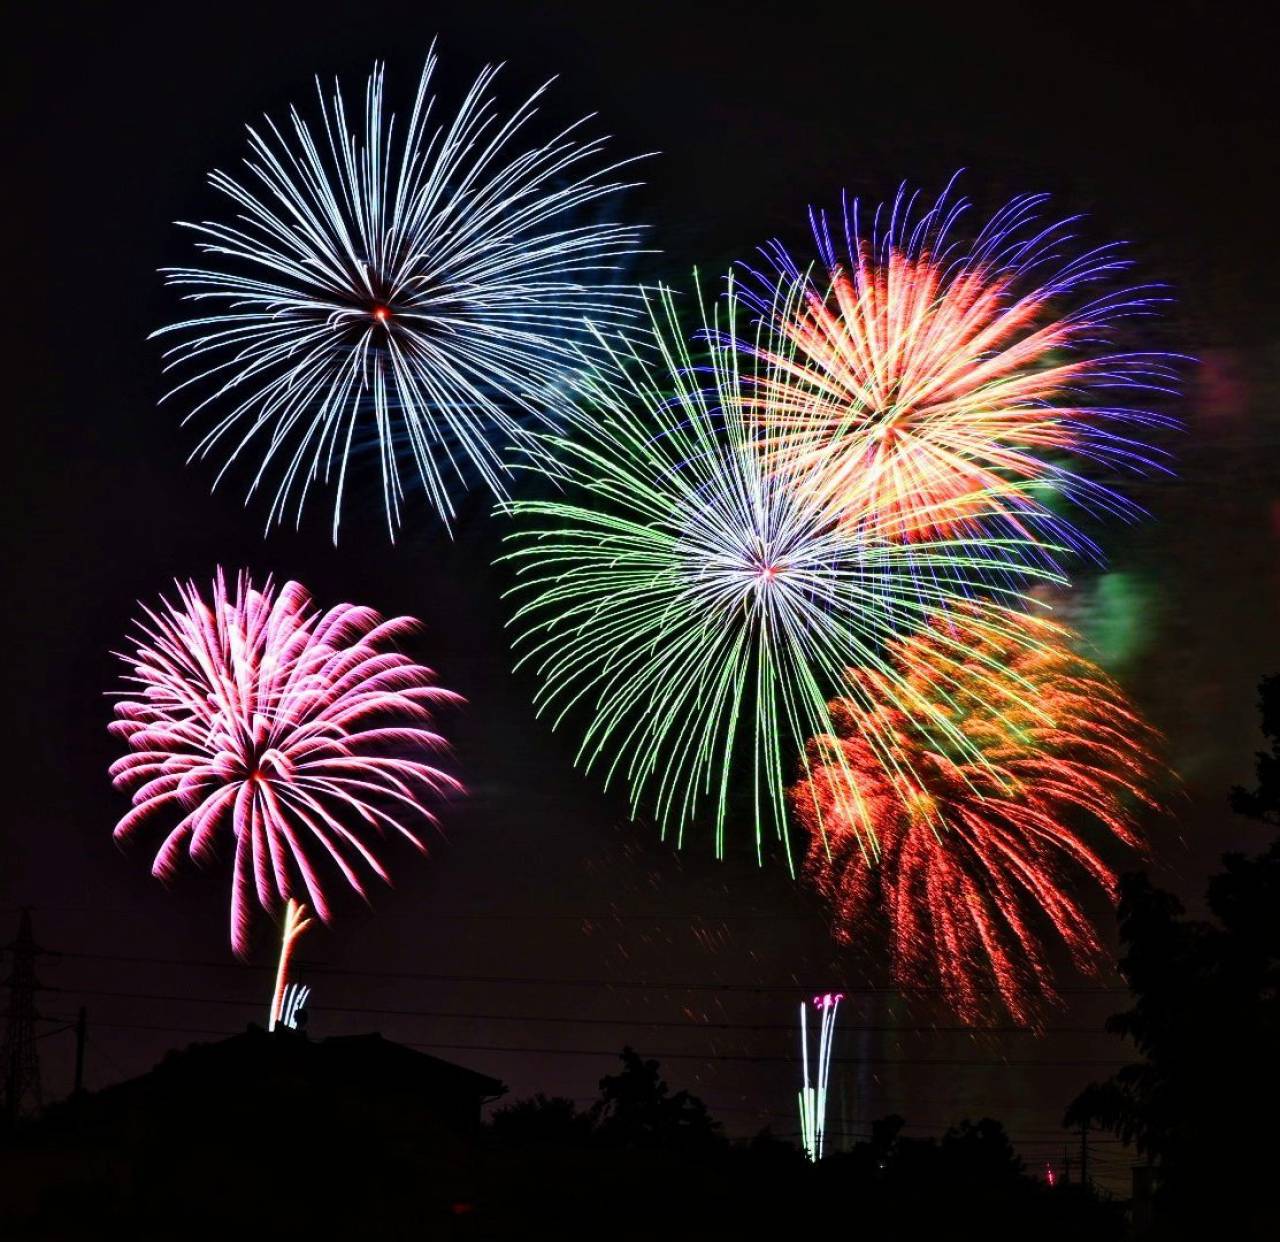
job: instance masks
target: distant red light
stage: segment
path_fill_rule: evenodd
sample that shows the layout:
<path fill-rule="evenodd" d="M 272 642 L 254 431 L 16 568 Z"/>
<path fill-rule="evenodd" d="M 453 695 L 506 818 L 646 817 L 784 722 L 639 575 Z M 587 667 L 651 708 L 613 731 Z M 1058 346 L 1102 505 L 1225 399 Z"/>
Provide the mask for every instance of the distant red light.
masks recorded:
<path fill-rule="evenodd" d="M 381 323 L 387 323 L 392 317 L 390 309 L 383 305 L 376 305 L 372 313 L 374 319 Z"/>

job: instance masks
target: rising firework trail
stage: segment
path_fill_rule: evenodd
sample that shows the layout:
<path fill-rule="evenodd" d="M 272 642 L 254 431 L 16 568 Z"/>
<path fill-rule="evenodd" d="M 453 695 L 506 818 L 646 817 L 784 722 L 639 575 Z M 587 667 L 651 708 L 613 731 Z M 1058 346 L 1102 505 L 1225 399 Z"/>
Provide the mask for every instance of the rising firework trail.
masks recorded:
<path fill-rule="evenodd" d="M 821 1014 L 817 1051 L 814 1060 L 816 1078 L 811 1081 L 810 1066 L 810 1045 L 807 1022 L 807 1005 L 803 1002 L 799 1005 L 803 1082 L 798 1098 L 802 1142 L 806 1156 L 813 1162 L 820 1160 L 823 1154 L 827 1096 L 832 1050 L 838 1007 L 843 997 L 842 993 L 828 993 L 813 997 L 813 1005 Z"/>
<path fill-rule="evenodd" d="M 1083 246 L 1077 238 L 1079 219 L 1046 219 L 1044 195 L 1016 197 L 975 232 L 966 231 L 969 205 L 948 190 L 922 211 L 919 196 L 902 189 L 893 203 L 868 212 L 846 200 L 835 218 L 811 212 L 818 264 L 799 264 L 778 242 L 765 247 L 766 270 L 752 273 L 750 299 L 772 328 L 765 340 L 741 344 L 768 365 L 757 370 L 751 402 L 770 431 L 771 442 L 799 485 L 823 497 L 847 524 L 867 524 L 909 540 L 994 532 L 1061 543 L 1096 556 L 1094 545 L 1054 508 L 1058 497 L 1094 513 L 1133 518 L 1140 510 L 1110 485 L 1113 473 L 1165 471 L 1164 454 L 1147 441 L 1169 418 L 1136 405 L 1175 387 L 1174 358 L 1160 353 L 1127 351 L 1111 343 L 1123 321 L 1152 315 L 1166 299 L 1158 288 L 1123 283 L 1129 263 L 1117 245 Z"/>
<path fill-rule="evenodd" d="M 115 838 L 123 842 L 154 826 L 166 829 L 151 872 L 165 881 L 172 876 L 184 846 L 197 863 L 211 863 L 222 849 L 232 854 L 231 943 L 238 954 L 246 953 L 253 897 L 267 911 L 303 895 L 323 920 L 330 920 L 329 885 L 337 877 L 365 897 L 364 871 L 390 882 L 380 855 L 386 836 L 400 837 L 425 853 L 423 830 L 435 824 L 434 804 L 462 790 L 458 780 L 435 765 L 448 746 L 432 726 L 436 708 L 459 702 L 458 696 L 435 685 L 434 673 L 394 647 L 417 628 L 411 617 L 385 619 L 369 608 L 344 603 L 322 612 L 299 583 L 256 585 L 242 572 L 231 588 L 220 569 L 207 597 L 195 582 L 176 583 L 177 597 L 143 609 L 128 652 L 119 655 L 127 669 L 110 731 L 127 749 L 109 770 L 116 788 L 131 792 L 133 807 L 116 825 Z"/>
<path fill-rule="evenodd" d="M 848 942 L 880 914 L 887 920 L 894 979 L 906 989 L 937 988 L 964 1021 L 979 1022 L 1001 1003 L 1019 1023 L 1034 1025 L 1045 1002 L 1057 996 L 1043 934 L 1056 935 L 1080 970 L 1095 971 L 1103 953 L 1096 931 L 1076 892 L 1079 878 L 1094 882 L 1108 897 L 1115 895 L 1115 875 L 1103 852 L 1106 845 L 1143 849 L 1134 810 L 1154 806 L 1151 788 L 1159 767 L 1151 754 L 1155 737 L 1114 681 L 1074 652 L 1070 632 L 1046 620 L 1020 616 L 1037 641 L 1016 645 L 970 630 L 964 616 L 956 613 L 894 646 L 889 657 L 902 669 L 906 686 L 883 690 L 878 670 L 851 670 L 851 696 L 830 705 L 836 731 L 809 744 L 809 775 L 791 789 L 792 806 L 812 835 L 804 872 L 830 904 L 836 936 Z M 957 753 L 950 740 L 929 728 L 927 711 L 906 715 L 897 704 L 912 695 L 943 708 L 983 761 Z M 871 826 L 881 847 L 879 866 L 868 867 L 859 845 Z M 885 743 L 877 753 L 868 736 Z"/>
<path fill-rule="evenodd" d="M 848 666 L 879 667 L 889 688 L 903 676 L 881 656 L 887 645 L 959 603 L 1003 634 L 1012 624 L 1003 609 L 969 601 L 989 580 L 991 566 L 1007 569 L 1019 560 L 1008 543 L 949 540 L 905 542 L 834 522 L 821 504 L 795 487 L 761 447 L 766 434 L 741 402 L 740 355 L 724 342 L 736 336 L 737 303 L 732 291 L 709 315 L 704 306 L 696 362 L 669 291 L 650 300 L 652 337 L 600 342 L 608 363 L 589 373 L 560 411 L 567 434 L 545 437 L 561 490 L 550 499 L 518 499 L 505 507 L 516 521 L 507 558 L 517 572 L 513 621 L 520 661 L 538 674 L 537 708 L 557 726 L 570 719 L 581 731 L 579 763 L 627 786 L 633 814 L 646 811 L 679 840 L 695 818 L 713 829 L 716 853 L 723 854 L 730 799 L 754 828 L 757 854 L 770 836 L 780 839 L 790 862 L 784 784 L 808 737 L 833 731 L 826 702 L 841 690 Z M 953 733 L 944 712 L 927 703 L 937 730 Z M 988 587 L 1008 604 L 1022 602 L 1011 588 Z"/>
<path fill-rule="evenodd" d="M 543 419 L 548 396 L 575 366 L 584 317 L 610 324 L 627 316 L 632 295 L 618 278 L 637 248 L 640 230 L 601 218 L 606 201 L 627 187 L 615 176 L 625 163 L 602 163 L 603 139 L 579 137 L 582 122 L 540 139 L 532 136 L 544 86 L 506 117 L 489 96 L 497 68 L 483 69 L 455 114 L 441 115 L 432 89 L 437 60 L 432 48 L 407 115 L 394 116 L 384 99 L 383 68 L 376 66 L 365 88 L 362 124 L 357 131 L 337 83 L 329 96 L 318 83 L 314 118 L 292 108 L 287 123 L 250 128 L 243 174 L 212 173 L 210 182 L 235 211 L 230 220 L 190 223 L 202 263 L 166 269 L 165 277 L 193 307 L 192 316 L 155 334 L 170 340 L 165 365 L 180 377 L 167 395 L 207 427 L 192 456 L 221 458 L 218 480 L 238 461 L 253 473 L 249 493 L 269 492 L 268 524 L 300 518 L 313 485 L 332 488 L 335 541 L 352 472 L 380 479 L 388 527 L 393 537 L 410 487 L 420 487 L 443 521 L 453 519 L 455 496 L 476 480 L 501 497 L 508 490 L 505 451 L 513 442 L 536 452 L 527 424 Z"/>
<path fill-rule="evenodd" d="M 312 925 L 312 920 L 308 918 L 306 905 L 289 898 L 286 903 L 276 975 L 269 1016 L 268 1030 L 273 1032 L 284 1017 L 286 997 L 290 987 L 288 981 L 289 967 L 298 938 Z M 295 1023 L 287 1023 L 291 1028 Z"/>

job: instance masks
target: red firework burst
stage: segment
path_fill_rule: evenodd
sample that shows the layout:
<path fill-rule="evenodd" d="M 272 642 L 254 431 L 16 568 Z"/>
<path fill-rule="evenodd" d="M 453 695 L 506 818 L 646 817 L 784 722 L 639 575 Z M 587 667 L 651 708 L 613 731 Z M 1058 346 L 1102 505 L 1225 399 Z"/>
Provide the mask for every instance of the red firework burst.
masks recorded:
<path fill-rule="evenodd" d="M 1149 748 L 1154 736 L 1113 681 L 1070 648 L 1071 632 L 1040 619 L 1022 618 L 1022 640 L 953 617 L 897 645 L 892 654 L 909 693 L 889 697 L 882 672 L 852 672 L 852 695 L 831 705 L 838 734 L 810 742 L 808 776 L 790 789 L 791 804 L 811 835 L 805 871 L 832 907 L 836 936 L 846 941 L 881 906 L 889 928 L 894 978 L 903 986 L 937 986 L 962 1019 L 972 1022 L 991 1012 L 996 995 L 1018 1023 L 1034 1024 L 1042 1004 L 1057 995 L 1040 932 L 1052 928 L 1082 971 L 1096 970 L 1101 948 L 1094 927 L 1070 886 L 1083 876 L 1113 896 L 1116 876 L 1087 838 L 1108 837 L 1134 850 L 1143 848 L 1130 808 L 1153 803 L 1147 788 L 1157 767 Z M 966 753 L 922 723 L 928 713 L 907 714 L 890 704 L 906 697 L 945 715 L 969 743 Z M 879 840 L 878 866 L 863 856 L 866 839 Z"/>
<path fill-rule="evenodd" d="M 432 709 L 460 697 L 433 684 L 435 674 L 392 647 L 418 624 L 411 618 L 384 619 L 371 609 L 343 603 L 322 613 L 302 586 L 290 581 L 277 592 L 270 578 L 259 590 L 242 571 L 232 593 L 220 569 L 207 601 L 194 582 L 177 583 L 177 604 L 163 599 L 138 622 L 132 653 L 119 656 L 130 668 L 109 730 L 129 748 L 109 769 L 115 788 L 131 792 L 133 807 L 114 828 L 121 842 L 152 820 L 177 817 L 155 856 L 152 874 L 167 880 L 184 845 L 197 863 L 211 861 L 224 834 L 234 843 L 230 941 L 238 954 L 246 953 L 252 893 L 267 911 L 289 897 L 305 895 L 324 920 L 331 918 L 320 859 L 325 857 L 352 888 L 365 896 L 362 868 L 390 882 L 376 851 L 387 834 L 400 835 L 425 852 L 419 829 L 436 821 L 424 801 L 462 791 L 458 781 L 426 760 L 448 748 L 431 727 Z"/>

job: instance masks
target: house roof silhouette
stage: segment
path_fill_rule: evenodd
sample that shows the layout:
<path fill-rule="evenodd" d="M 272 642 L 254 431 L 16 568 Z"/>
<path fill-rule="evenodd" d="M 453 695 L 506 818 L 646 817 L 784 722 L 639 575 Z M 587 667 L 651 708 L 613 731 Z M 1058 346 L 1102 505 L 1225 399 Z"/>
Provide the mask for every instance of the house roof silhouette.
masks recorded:
<path fill-rule="evenodd" d="M 52 1210 L 82 1212 L 85 1221 L 118 1212 L 120 1221 L 160 1221 L 171 1236 L 224 1236 L 233 1222 L 250 1221 L 259 1230 L 291 1229 L 305 1219 L 314 1227 L 349 1229 L 446 1220 L 456 1205 L 473 1201 L 481 1106 L 507 1091 L 499 1080 L 372 1034 L 312 1039 L 297 1030 L 250 1027 L 237 1036 L 175 1050 L 144 1075 L 53 1105 L 0 1160 L 0 1199 L 14 1219 L 33 1219 Z"/>
<path fill-rule="evenodd" d="M 377 1113 L 385 1125 L 399 1116 L 407 1125 L 421 1127 L 429 1117 L 459 1130 L 478 1124 L 482 1105 L 505 1094 L 507 1088 L 499 1080 L 384 1038 L 378 1033 L 310 1039 L 305 1034 L 281 1028 L 271 1033 L 251 1024 L 243 1033 L 216 1042 L 195 1044 L 168 1054 L 156 1067 L 141 1076 L 100 1090 L 82 1102 L 89 1119 L 104 1120 L 119 1112 L 154 1111 L 165 1114 L 233 1101 L 254 1111 L 272 1105 L 306 1114 L 317 1102 L 338 1112 Z"/>

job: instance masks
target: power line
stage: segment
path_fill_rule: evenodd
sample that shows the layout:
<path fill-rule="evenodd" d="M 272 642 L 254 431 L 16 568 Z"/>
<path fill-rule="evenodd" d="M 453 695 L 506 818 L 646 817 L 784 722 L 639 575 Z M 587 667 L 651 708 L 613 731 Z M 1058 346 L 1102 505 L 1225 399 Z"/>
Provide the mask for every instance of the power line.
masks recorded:
<path fill-rule="evenodd" d="M 525 1045 L 499 1045 L 406 1041 L 408 1046 L 425 1050 L 464 1050 L 612 1058 L 618 1055 L 617 1049 L 542 1048 Z M 1025 1062 L 994 1060 L 950 1060 L 934 1058 L 874 1058 L 842 1057 L 833 1059 L 840 1064 L 892 1064 L 976 1066 L 1102 1065 L 1109 1062 Z M 796 1064 L 792 1057 L 650 1051 L 644 1056 L 665 1060 L 722 1061 L 757 1063 Z M 143 1030 L 169 1034 L 182 1033 L 223 1037 L 239 1033 L 216 1028 L 96 1021 L 95 1027 L 126 1030 Z M 1010 1141 L 1020 1148 L 1047 1148 L 1056 1151 L 1063 1140 L 1058 1131 L 1041 1129 L 1012 1130 L 1005 1128 Z M 741 1105 L 708 1103 L 713 1112 L 734 1112 L 760 1118 L 791 1119 L 793 1112 Z M 943 1121 L 906 1120 L 905 1128 L 917 1130 L 945 1130 L 956 1123 Z M 872 1135 L 868 1125 L 863 1132 L 852 1127 L 830 1130 L 845 1137 L 869 1139 Z M 127 1076 L 105 1049 L 98 1044 L 95 1049 L 109 1061 L 122 1080 Z M 1093 1145 L 1128 1146 L 1118 1139 L 1091 1139 Z M 1122 1153 L 1099 1153 L 1104 1160 L 1127 1161 Z M 56 1034 L 71 1028 L 62 1026 Z"/>
<path fill-rule="evenodd" d="M 125 1072 L 105 1048 L 95 1042 L 87 1045 L 87 1049 L 105 1060 L 114 1071 L 119 1081 L 127 1081 L 129 1076 Z M 95 1022 L 95 1026 L 103 1025 Z"/>
<path fill-rule="evenodd" d="M 1114 1067 L 1126 1062 L 1106 1060 L 1032 1060 L 940 1058 L 834 1057 L 832 1063 L 850 1065 L 911 1065 L 965 1067 Z M 407 1046 L 422 1049 L 523 1053 L 536 1055 L 617 1058 L 619 1049 L 593 1049 L 483 1044 L 464 1042 L 420 1041 L 402 1041 Z M 796 1057 L 766 1054 L 707 1053 L 649 1050 L 643 1054 L 647 1059 L 713 1062 L 722 1061 L 768 1064 L 798 1064 Z M 95 1027 L 162 1032 L 227 1036 L 239 1033 L 221 1028 L 203 1028 L 169 1025 L 95 1021 Z"/>
<path fill-rule="evenodd" d="M 34 1036 L 35 1041 L 43 1040 L 50 1037 L 65 1033 L 67 1031 L 74 1029 L 74 1025 L 70 1023 L 66 1023 L 51 1030 L 45 1031 Z"/>
<path fill-rule="evenodd" d="M 833 984 L 831 980 L 815 983 L 707 983 L 648 981 L 590 978 L 562 978 L 531 976 L 477 975 L 335 967 L 328 965 L 301 962 L 299 968 L 308 973 L 323 975 L 356 975 L 367 978 L 407 979 L 424 981 L 555 987 L 582 987 L 625 990 L 664 991 L 716 991 L 754 993 L 782 992 L 805 995 L 830 991 L 836 986 L 847 995 L 936 994 L 943 990 L 940 985 L 898 985 L 886 987 Z M 158 957 L 69 951 L 59 955 L 65 958 L 176 966 L 186 969 L 203 968 L 267 971 L 272 967 L 247 965 L 240 962 L 189 961 Z M 1101 994 L 1128 993 L 1125 987 L 1096 985 L 1058 989 L 1061 994 Z"/>
<path fill-rule="evenodd" d="M 1014 1067 L 1023 1068 L 1092 1066 L 1097 1067 L 1116 1067 L 1126 1062 L 1107 1060 L 1036 1060 L 858 1057 L 831 1057 L 832 1064 L 853 1065 L 910 1065 L 964 1067 Z M 542 1048 L 516 1045 L 490 1045 L 434 1042 L 410 1044 L 417 1048 L 503 1052 L 521 1052 L 539 1055 L 563 1055 L 616 1057 L 619 1050 Z M 669 1060 L 724 1061 L 769 1064 L 799 1064 L 798 1058 L 789 1056 L 721 1053 L 706 1054 L 651 1050 L 643 1054 L 646 1059 Z"/>
<path fill-rule="evenodd" d="M 314 1011 L 351 1014 L 372 1014 L 385 1016 L 576 1025 L 636 1026 L 701 1031 L 795 1032 L 795 1023 L 759 1023 L 682 1021 L 639 1017 L 614 1018 L 590 1016 L 511 1014 L 353 1005 L 314 1004 L 309 1007 Z M 927 1024 L 895 1025 L 858 1025 L 841 1022 L 840 1031 L 888 1034 L 1042 1034 L 1107 1035 L 1101 1028 L 1085 1027 L 1032 1028 L 1012 1026 L 942 1026 Z M 70 996 L 78 995 L 175 1003 L 215 1004 L 249 1008 L 261 1008 L 258 1000 L 71 987 L 46 989 Z"/>
<path fill-rule="evenodd" d="M 1005 1135 L 1018 1147 L 1046 1146 L 1059 1151 L 1072 1132 L 1064 1129 L 1049 1130 L 1032 1128 L 1012 1129 L 1002 1124 Z M 737 1104 L 727 1104 L 703 1099 L 711 1113 L 735 1112 L 759 1118 L 796 1119 L 795 1110 L 781 1110 Z M 932 1121 L 906 1118 L 903 1122 L 903 1137 L 917 1138 L 921 1135 L 905 1133 L 911 1131 L 944 1132 L 958 1124 L 953 1120 Z M 869 1122 L 864 1124 L 827 1124 L 826 1133 L 868 1140 L 874 1136 L 873 1125 Z M 1104 1153 L 1101 1159 L 1128 1167 L 1128 1158 L 1122 1153 Z M 1091 1139 L 1091 1148 L 1098 1144 L 1131 1147 L 1122 1140 L 1117 1138 Z M 596 1102 L 596 1097 L 573 1097 L 574 1104 L 591 1104 Z M 1055 1137 L 1028 1137 L 1049 1134 Z"/>

